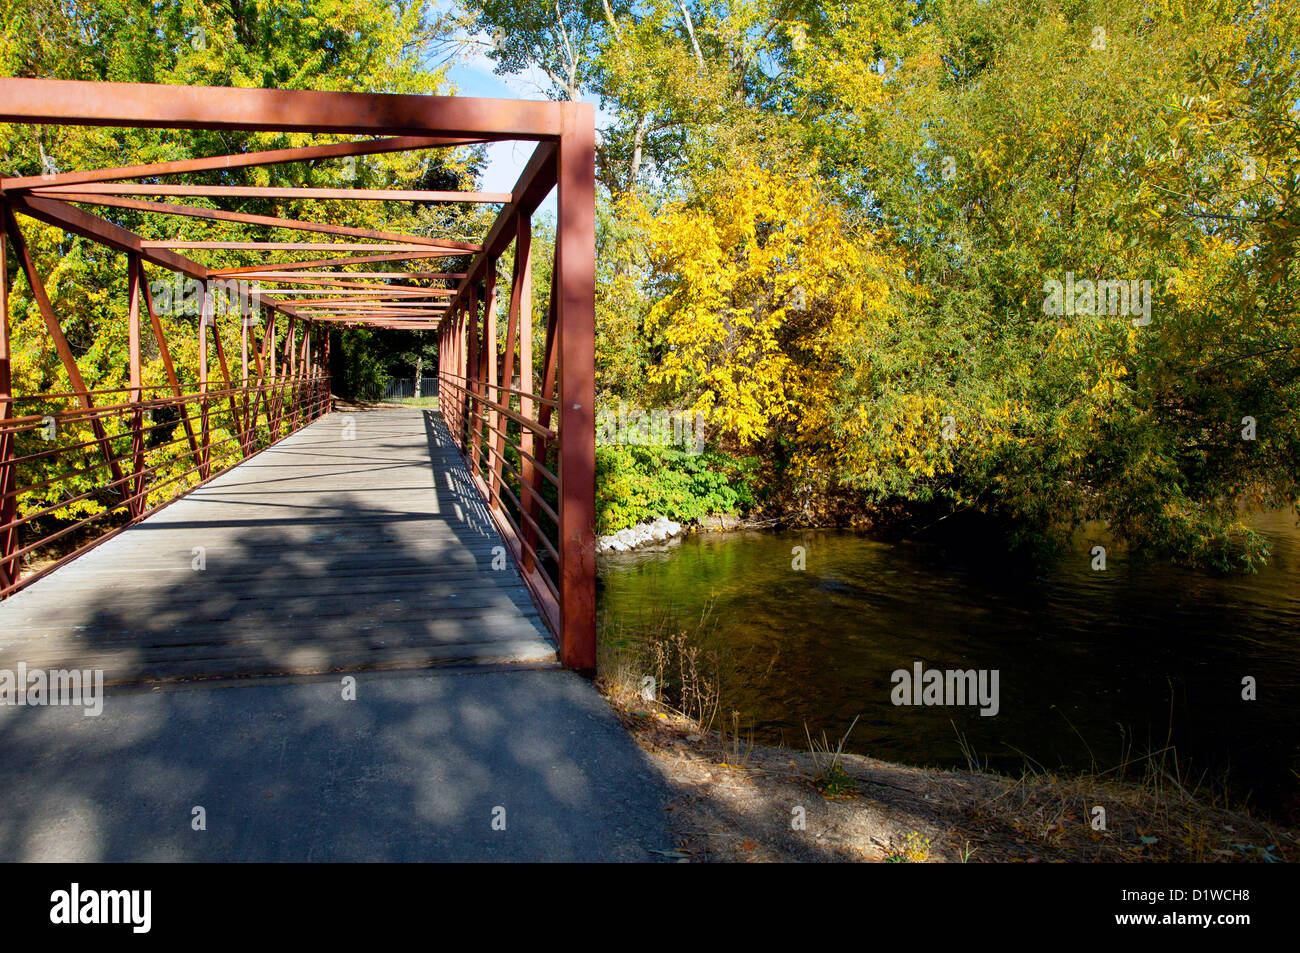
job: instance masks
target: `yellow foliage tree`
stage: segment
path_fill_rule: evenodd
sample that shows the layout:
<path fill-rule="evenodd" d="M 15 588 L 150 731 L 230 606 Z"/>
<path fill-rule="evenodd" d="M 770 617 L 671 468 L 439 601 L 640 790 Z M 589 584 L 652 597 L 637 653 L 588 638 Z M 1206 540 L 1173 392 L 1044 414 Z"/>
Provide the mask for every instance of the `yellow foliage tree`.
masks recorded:
<path fill-rule="evenodd" d="M 883 235 L 853 230 L 840 209 L 821 194 L 811 175 L 784 175 L 749 164 L 717 179 L 714 187 L 692 204 L 670 204 L 654 213 L 634 197 L 626 201 L 645 238 L 654 304 L 646 319 L 646 330 L 662 349 L 662 357 L 650 370 L 650 382 L 668 386 L 676 397 L 707 416 L 713 435 L 749 446 L 782 432 L 794 433 L 817 428 L 836 376 L 829 373 L 846 347 L 870 338 L 889 323 L 896 294 L 907 285 L 902 265 Z"/>

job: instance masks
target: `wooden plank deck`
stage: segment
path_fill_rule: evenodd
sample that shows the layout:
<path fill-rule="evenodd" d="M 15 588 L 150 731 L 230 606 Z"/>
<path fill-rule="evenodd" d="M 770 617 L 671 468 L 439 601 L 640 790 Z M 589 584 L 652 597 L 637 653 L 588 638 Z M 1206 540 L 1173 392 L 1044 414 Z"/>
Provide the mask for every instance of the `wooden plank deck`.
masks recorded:
<path fill-rule="evenodd" d="M 555 647 L 509 555 L 502 570 L 491 567 L 500 539 L 439 414 L 415 408 L 329 414 L 0 603 L 0 668 L 102 668 L 110 685 L 185 679 L 510 663 L 555 664 Z M 344 440 L 349 417 L 356 437 Z M 207 568 L 193 568 L 200 552 Z"/>

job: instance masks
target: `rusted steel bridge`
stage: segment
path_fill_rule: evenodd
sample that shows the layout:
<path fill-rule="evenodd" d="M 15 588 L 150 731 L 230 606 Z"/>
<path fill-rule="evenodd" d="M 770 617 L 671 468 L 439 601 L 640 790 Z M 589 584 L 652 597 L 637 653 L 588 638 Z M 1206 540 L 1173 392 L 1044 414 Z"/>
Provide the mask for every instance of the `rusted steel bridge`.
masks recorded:
<path fill-rule="evenodd" d="M 343 141 L 291 148 L 0 179 L 0 271 L 12 253 L 69 385 L 58 392 L 16 393 L 22 356 L 10 353 L 10 275 L 0 274 L 0 598 L 0 667 L 26 657 L 108 669 L 118 681 L 551 658 L 580 671 L 595 666 L 594 465 L 594 127 L 591 105 L 443 97 L 0 79 L 0 123 L 198 130 L 257 130 L 326 135 Z M 537 144 L 511 193 L 220 185 L 226 171 L 500 141 Z M 30 219 L 121 253 L 129 327 L 122 387 L 89 387 L 31 249 Z M 439 410 L 335 411 L 330 393 L 330 329 L 355 326 L 415 330 L 438 336 Z M 501 207 L 486 237 L 474 242 L 247 213 L 218 206 L 247 199 L 496 204 Z M 117 223 L 125 211 L 147 222 L 227 223 L 327 236 L 324 242 L 150 239 Z M 549 300 L 538 329 L 542 353 L 534 355 L 532 217 L 553 188 L 558 196 Z M 173 319 L 151 290 L 175 279 L 198 282 L 201 302 L 194 319 Z M 197 259 L 210 250 L 248 254 L 247 266 L 211 268 Z M 511 261 L 507 301 L 498 301 L 499 261 Z M 160 363 L 165 383 L 145 383 L 146 353 Z M 439 258 L 469 263 L 438 271 Z"/>

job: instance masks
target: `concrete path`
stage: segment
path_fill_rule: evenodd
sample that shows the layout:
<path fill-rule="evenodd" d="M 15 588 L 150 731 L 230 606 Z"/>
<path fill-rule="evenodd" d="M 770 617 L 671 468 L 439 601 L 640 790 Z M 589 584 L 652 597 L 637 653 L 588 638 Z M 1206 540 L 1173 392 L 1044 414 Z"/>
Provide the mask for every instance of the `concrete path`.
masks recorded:
<path fill-rule="evenodd" d="M 660 861 L 673 846 L 666 828 L 666 790 L 593 686 L 571 673 L 555 670 L 357 674 L 355 701 L 343 701 L 342 676 L 111 691 L 98 718 L 74 708 L 0 707 L 0 861 Z M 207 830 L 192 830 L 196 806 L 204 809 Z"/>
<path fill-rule="evenodd" d="M 78 707 L 24 707 L 0 702 L 0 861 L 244 861 L 653 860 L 669 849 L 662 783 L 592 685 L 555 665 L 553 645 L 513 565 L 492 566 L 498 536 L 438 415 L 414 409 L 325 417 L 0 604 L 0 685 L 21 669 L 99 669 L 111 685 L 101 715 L 89 717 Z M 356 679 L 355 701 L 342 697 L 346 677 Z M 194 547 L 203 547 L 205 566 L 194 569 Z M 200 807 L 206 830 L 194 830 Z"/>

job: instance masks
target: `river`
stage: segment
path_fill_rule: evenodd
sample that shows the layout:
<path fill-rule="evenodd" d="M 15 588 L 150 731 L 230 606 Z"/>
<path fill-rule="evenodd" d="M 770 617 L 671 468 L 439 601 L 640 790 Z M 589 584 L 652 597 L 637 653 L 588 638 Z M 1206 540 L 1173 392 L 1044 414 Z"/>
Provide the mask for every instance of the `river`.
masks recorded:
<path fill-rule="evenodd" d="M 1110 546 L 1105 571 L 1093 569 L 1092 538 L 1082 533 L 1075 548 L 1044 565 L 1017 558 L 991 539 L 932 542 L 888 541 L 851 531 L 740 532 L 691 535 L 662 549 L 600 557 L 600 607 L 607 638 L 634 642 L 666 621 L 723 659 L 722 708 L 729 724 L 732 709 L 758 742 L 806 747 L 805 730 L 837 740 L 858 716 L 845 750 L 903 763 L 965 767 L 968 752 L 993 769 L 1018 773 L 1027 763 L 1051 770 L 1106 769 L 1172 745 L 1181 775 L 1220 786 L 1280 819 L 1300 822 L 1300 538 L 1290 513 L 1263 513 L 1252 521 L 1274 544 L 1269 563 L 1255 574 L 1223 575 L 1133 558 Z M 894 705 L 895 671 L 912 671 L 918 661 L 924 669 L 998 671 L 997 715 L 982 715 L 976 705 Z M 1243 700 L 1243 678 L 1255 679 L 1256 700 Z M 798 547 L 804 550 L 804 569 L 795 569 Z"/>

